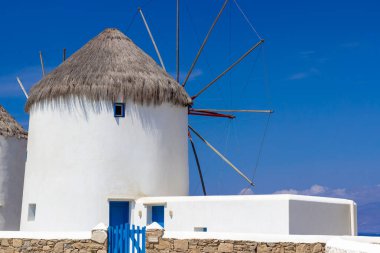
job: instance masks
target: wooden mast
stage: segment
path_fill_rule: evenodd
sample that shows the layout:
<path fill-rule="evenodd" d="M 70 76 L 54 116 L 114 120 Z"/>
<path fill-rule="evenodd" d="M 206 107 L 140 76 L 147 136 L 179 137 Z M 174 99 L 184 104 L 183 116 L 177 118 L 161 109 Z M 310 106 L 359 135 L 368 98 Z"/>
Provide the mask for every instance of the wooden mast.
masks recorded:
<path fill-rule="evenodd" d="M 157 46 L 153 36 L 146 20 L 141 8 L 138 9 L 138 10 L 141 16 L 148 33 L 152 42 L 159 59 L 160 63 L 161 63 L 161 67 L 166 71 L 166 69 L 160 53 Z"/>
<path fill-rule="evenodd" d="M 180 72 L 180 4 L 180 0 L 177 0 L 177 6 L 176 25 L 176 79 L 179 84 Z"/>
<path fill-rule="evenodd" d="M 45 76 L 45 71 L 43 58 L 41 50 L 39 53 L 40 61 L 42 70 L 42 74 L 44 78 Z"/>
<path fill-rule="evenodd" d="M 208 40 L 210 35 L 219 19 L 229 0 L 225 0 L 225 1 L 217 16 L 214 21 L 209 30 L 194 60 L 190 68 L 182 85 L 184 88 L 186 84 L 197 62 L 201 53 L 202 53 L 203 49 L 206 44 Z"/>

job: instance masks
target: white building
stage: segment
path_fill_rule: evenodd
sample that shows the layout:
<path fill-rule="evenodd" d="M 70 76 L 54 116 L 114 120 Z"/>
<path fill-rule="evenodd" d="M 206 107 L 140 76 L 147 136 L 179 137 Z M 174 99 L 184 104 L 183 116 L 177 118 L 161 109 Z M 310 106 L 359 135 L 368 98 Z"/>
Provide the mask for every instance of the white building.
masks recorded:
<path fill-rule="evenodd" d="M 89 230 L 101 221 L 108 222 L 110 208 L 118 212 L 123 208 L 129 208 L 112 202 L 120 197 L 133 199 L 145 196 L 182 196 L 188 194 L 188 174 L 187 125 L 188 109 L 191 99 L 180 85 L 127 37 L 116 29 L 106 29 L 44 78 L 31 89 L 26 109 L 30 114 L 28 150 L 21 221 L 21 230 Z M 129 221 L 129 216 L 122 216 L 123 221 Z"/>
<path fill-rule="evenodd" d="M 0 230 L 13 230 L 11 231 L 19 230 L 20 226 L 20 220 L 23 184 L 26 155 L 27 134 L 24 130 L 7 112 L 0 104 Z"/>
<path fill-rule="evenodd" d="M 224 196 L 188 197 L 188 190 L 188 107 L 192 102 L 185 90 L 129 39 L 117 30 L 107 29 L 84 46 L 32 88 L 26 107 L 30 115 L 28 148 L 21 219 L 21 230 L 49 231 L 87 231 L 101 222 L 112 225 L 131 223 L 138 225 L 147 225 L 153 222 L 160 223 L 167 231 L 182 232 L 249 233 L 349 235 L 356 233 L 356 204 L 348 200 L 284 195 L 262 196 Z"/>
<path fill-rule="evenodd" d="M 350 200 L 331 198 L 281 194 L 279 195 L 251 195 L 229 196 L 198 196 L 176 197 L 148 197 L 137 199 L 134 203 L 131 214 L 133 223 L 141 226 L 145 226 L 155 222 L 159 223 L 166 231 L 178 234 L 189 232 L 225 233 L 267 234 L 296 235 L 357 235 L 356 204 Z"/>

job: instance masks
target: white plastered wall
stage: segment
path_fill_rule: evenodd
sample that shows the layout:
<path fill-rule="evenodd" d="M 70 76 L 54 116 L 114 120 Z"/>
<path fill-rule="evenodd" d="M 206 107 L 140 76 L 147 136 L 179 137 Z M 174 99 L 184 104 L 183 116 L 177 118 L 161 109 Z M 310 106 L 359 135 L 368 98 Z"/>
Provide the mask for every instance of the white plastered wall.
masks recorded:
<path fill-rule="evenodd" d="M 207 228 L 207 232 L 238 233 L 253 233 L 255 232 L 273 234 L 277 233 L 282 234 L 287 234 L 289 229 L 288 222 L 288 203 L 286 199 L 282 198 L 273 198 L 266 196 L 200 196 L 196 197 L 165 197 L 143 198 L 136 200 L 134 211 L 134 223 L 142 226 L 146 226 L 148 206 L 155 205 L 165 205 L 165 230 L 172 232 L 191 232 L 197 227 Z M 138 216 L 140 210 L 142 217 Z"/>
<path fill-rule="evenodd" d="M 0 231 L 8 230 L 9 231 L 14 231 L 19 230 L 20 226 L 21 205 L 22 201 L 23 185 L 26 154 L 26 147 L 27 143 L 26 139 L 19 139 L 15 137 L 8 137 L 0 136 Z"/>
<path fill-rule="evenodd" d="M 292 195 L 254 195 L 250 196 L 229 196 L 185 197 L 151 197 L 138 199 L 135 204 L 133 214 L 133 222 L 138 225 L 143 226 L 147 225 L 148 207 L 152 205 L 165 205 L 165 230 L 170 233 L 181 232 L 192 232 L 197 227 L 202 227 L 207 228 L 207 232 L 218 233 L 285 234 L 330 235 L 350 235 L 356 231 L 356 227 L 351 228 L 352 220 L 356 220 L 356 213 L 350 213 L 352 208 L 353 201 L 340 199 Z"/>
<path fill-rule="evenodd" d="M 289 222 L 290 225 L 289 230 L 290 234 L 296 234 L 300 235 L 315 234 L 322 235 L 326 234 L 333 235 L 355 235 L 356 227 L 352 228 L 351 215 L 351 206 L 346 203 L 316 201 L 312 201 L 305 199 L 294 199 L 289 201 L 289 215 L 290 213 Z"/>
<path fill-rule="evenodd" d="M 92 103 L 86 100 L 70 99 L 41 104 L 36 104 L 30 111 L 28 158 L 26 166 L 25 182 L 21 224 L 21 230 L 58 231 L 74 231 L 89 230 L 100 222 L 108 224 L 108 199 L 133 198 L 147 196 L 188 195 L 187 108 L 164 104 L 157 106 L 142 106 L 131 103 L 126 104 L 126 118 L 114 118 L 112 102 Z M 28 220 L 28 204 L 36 204 L 35 220 Z"/>

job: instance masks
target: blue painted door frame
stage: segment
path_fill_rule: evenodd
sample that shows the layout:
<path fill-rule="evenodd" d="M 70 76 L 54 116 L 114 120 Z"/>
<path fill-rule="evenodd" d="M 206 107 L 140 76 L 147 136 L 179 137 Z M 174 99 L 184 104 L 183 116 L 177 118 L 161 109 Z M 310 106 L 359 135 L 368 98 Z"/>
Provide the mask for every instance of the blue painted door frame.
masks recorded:
<path fill-rule="evenodd" d="M 109 225 L 112 226 L 117 226 L 129 223 L 129 218 L 130 214 L 129 209 L 129 202 L 127 201 L 110 201 L 109 204 Z"/>

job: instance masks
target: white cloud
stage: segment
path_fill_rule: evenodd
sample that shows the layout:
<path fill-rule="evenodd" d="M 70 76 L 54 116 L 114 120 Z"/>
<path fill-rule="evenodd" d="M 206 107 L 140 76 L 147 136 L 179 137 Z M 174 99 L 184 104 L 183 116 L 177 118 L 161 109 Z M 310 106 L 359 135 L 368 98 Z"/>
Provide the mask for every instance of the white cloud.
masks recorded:
<path fill-rule="evenodd" d="M 320 73 L 319 69 L 318 69 L 314 67 L 308 70 L 303 72 L 299 72 L 294 74 L 287 78 L 289 80 L 300 80 L 305 79 L 312 76 L 319 75 Z"/>
<path fill-rule="evenodd" d="M 311 194 L 312 195 L 317 195 L 325 193 L 328 189 L 329 188 L 319 185 L 314 185 L 312 186 L 311 186 L 309 190 L 307 192 Z"/>
<path fill-rule="evenodd" d="M 201 69 L 195 68 L 192 72 L 190 76 L 188 81 L 192 81 L 197 79 L 197 78 L 203 74 L 203 71 Z M 184 79 L 185 79 L 188 72 L 186 71 L 180 71 L 180 83 L 182 83 Z M 174 78 L 176 78 L 176 72 L 171 71 L 171 72 L 168 73 Z"/>
<path fill-rule="evenodd" d="M 200 69 L 194 69 L 191 74 L 190 79 L 191 80 L 195 80 L 195 79 L 203 74 L 203 71 Z M 180 75 L 184 78 L 185 78 L 187 73 L 186 74 L 182 73 L 181 74 L 183 75 Z"/>
<path fill-rule="evenodd" d="M 342 197 L 346 195 L 347 195 L 347 193 L 346 189 L 342 188 L 337 188 L 339 189 L 333 189 L 332 192 L 334 194 L 337 196 L 342 196 Z"/>
<path fill-rule="evenodd" d="M 284 189 L 274 192 L 274 194 L 290 194 L 305 195 L 318 196 L 333 197 L 351 199 L 360 204 L 365 204 L 373 202 L 380 202 L 380 185 L 370 186 L 365 186 L 357 188 L 352 189 L 340 188 L 331 188 L 317 184 L 316 184 L 306 189 Z"/>
<path fill-rule="evenodd" d="M 252 195 L 254 194 L 253 190 L 249 187 L 245 187 L 247 188 L 243 188 L 240 192 L 239 195 Z"/>
<path fill-rule="evenodd" d="M 286 189 L 282 190 L 274 192 L 274 194 L 293 194 L 297 195 L 300 194 L 299 191 L 298 191 L 294 189 Z"/>
<path fill-rule="evenodd" d="M 306 78 L 309 77 L 309 73 L 307 72 L 298 72 L 300 73 L 296 73 L 292 75 L 287 79 L 289 80 L 301 80 Z"/>
<path fill-rule="evenodd" d="M 320 195 L 327 192 L 329 188 L 316 184 L 307 189 L 302 190 L 290 189 L 285 189 L 278 191 L 277 191 L 273 194 L 287 194 L 306 195 Z"/>

